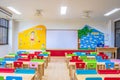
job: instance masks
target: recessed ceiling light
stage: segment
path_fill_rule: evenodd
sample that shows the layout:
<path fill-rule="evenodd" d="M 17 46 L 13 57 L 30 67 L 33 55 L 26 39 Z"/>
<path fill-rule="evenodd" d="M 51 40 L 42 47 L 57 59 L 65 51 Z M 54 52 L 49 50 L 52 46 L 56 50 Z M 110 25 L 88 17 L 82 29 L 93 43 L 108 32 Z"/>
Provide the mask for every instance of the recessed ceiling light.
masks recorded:
<path fill-rule="evenodd" d="M 12 7 L 6 7 L 15 13 L 19 15 L 21 15 L 21 13 L 19 11 Z"/>
<path fill-rule="evenodd" d="M 104 16 L 108 16 L 120 10 L 120 8 L 116 8 L 114 9 L 109 12 L 105 14 L 104 15 Z"/>
<path fill-rule="evenodd" d="M 61 15 L 65 15 L 67 10 L 67 7 L 66 6 L 62 6 L 61 9 L 60 13 L 61 11 Z"/>

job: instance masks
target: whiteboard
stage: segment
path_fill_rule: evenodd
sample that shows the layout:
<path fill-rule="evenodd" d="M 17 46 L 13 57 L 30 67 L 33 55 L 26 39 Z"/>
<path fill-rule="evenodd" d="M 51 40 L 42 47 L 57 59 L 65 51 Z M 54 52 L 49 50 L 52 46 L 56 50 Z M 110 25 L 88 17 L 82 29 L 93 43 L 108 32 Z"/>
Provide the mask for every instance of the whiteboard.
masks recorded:
<path fill-rule="evenodd" d="M 70 30 L 66 29 L 65 31 L 65 29 L 61 30 L 56 30 L 52 29 L 54 30 L 47 30 L 47 34 L 46 43 L 47 49 L 77 49 L 77 38 L 78 40 L 77 35 L 77 30 Z"/>

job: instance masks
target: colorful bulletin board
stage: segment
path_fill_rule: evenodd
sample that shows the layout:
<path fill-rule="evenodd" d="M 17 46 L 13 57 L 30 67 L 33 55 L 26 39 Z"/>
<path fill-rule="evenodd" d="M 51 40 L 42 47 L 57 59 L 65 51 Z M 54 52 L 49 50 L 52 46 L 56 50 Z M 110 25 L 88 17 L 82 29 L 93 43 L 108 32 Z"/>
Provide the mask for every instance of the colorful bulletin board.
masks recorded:
<path fill-rule="evenodd" d="M 87 25 L 85 25 L 82 29 L 78 30 L 78 49 L 86 49 L 84 50 L 89 49 L 95 49 L 97 47 L 104 47 L 104 33 L 101 32 Z"/>
<path fill-rule="evenodd" d="M 40 50 L 44 48 L 46 48 L 46 27 L 42 25 L 37 25 L 39 26 L 36 26 L 21 32 L 18 34 L 18 49 L 20 49 L 25 50 L 23 49 L 30 50 Z"/>

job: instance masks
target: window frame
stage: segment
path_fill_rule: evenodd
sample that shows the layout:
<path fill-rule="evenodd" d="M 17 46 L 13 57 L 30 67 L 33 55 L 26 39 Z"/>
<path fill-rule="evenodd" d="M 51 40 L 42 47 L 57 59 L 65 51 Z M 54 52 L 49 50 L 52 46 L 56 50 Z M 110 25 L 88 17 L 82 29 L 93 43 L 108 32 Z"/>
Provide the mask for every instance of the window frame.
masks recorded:
<path fill-rule="evenodd" d="M 8 45 L 8 41 L 9 33 L 8 35 L 9 31 L 9 20 L 2 18 L 0 18 L 1 19 L 2 19 L 6 21 L 6 25 L 3 26 L 1 22 L 0 24 L 0 28 L 3 29 L 5 29 L 7 31 L 6 36 L 6 40 L 5 38 L 6 42 L 7 43 L 2 42 L 1 44 L 0 42 L 0 45 Z M 1 34 L 0 35 L 2 35 L 3 38 L 3 34 Z"/>

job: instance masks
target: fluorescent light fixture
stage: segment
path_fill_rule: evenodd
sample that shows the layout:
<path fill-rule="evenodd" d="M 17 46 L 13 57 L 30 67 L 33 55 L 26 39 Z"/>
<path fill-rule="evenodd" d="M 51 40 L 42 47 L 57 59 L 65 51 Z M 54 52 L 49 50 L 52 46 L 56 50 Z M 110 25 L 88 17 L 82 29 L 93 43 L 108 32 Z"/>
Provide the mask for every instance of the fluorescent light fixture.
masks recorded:
<path fill-rule="evenodd" d="M 61 9 L 60 13 L 61 11 L 61 15 L 65 15 L 67 10 L 67 7 L 66 6 L 62 6 Z"/>
<path fill-rule="evenodd" d="M 15 13 L 19 15 L 21 15 L 21 13 L 12 7 L 6 7 Z"/>
<path fill-rule="evenodd" d="M 120 10 L 120 8 L 116 8 L 111 11 L 105 14 L 104 15 L 104 16 L 108 16 Z"/>

